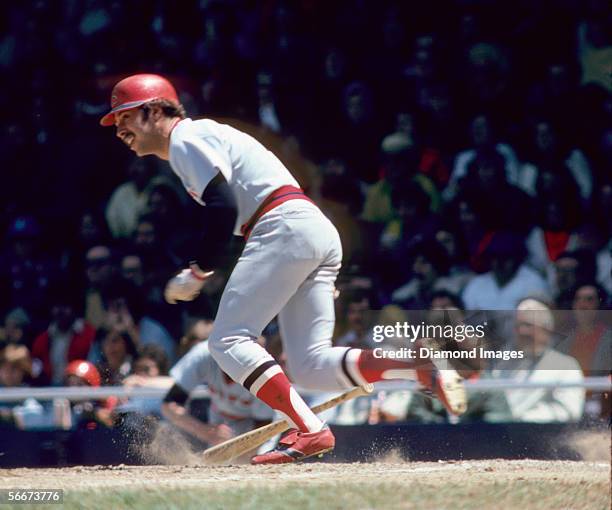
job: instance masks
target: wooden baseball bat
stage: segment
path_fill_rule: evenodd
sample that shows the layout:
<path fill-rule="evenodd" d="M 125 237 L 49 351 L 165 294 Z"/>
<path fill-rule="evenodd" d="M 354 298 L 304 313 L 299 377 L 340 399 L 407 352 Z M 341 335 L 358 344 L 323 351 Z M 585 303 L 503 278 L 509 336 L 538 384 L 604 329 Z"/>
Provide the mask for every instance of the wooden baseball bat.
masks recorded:
<path fill-rule="evenodd" d="M 227 462 L 260 446 L 273 437 L 285 431 L 290 428 L 290 424 L 285 420 L 279 420 L 269 424 L 240 435 L 205 450 L 202 454 L 204 462 L 208 464 L 215 464 Z M 373 390 L 373 385 L 369 384 L 363 387 L 357 387 L 312 408 L 312 411 L 317 414 L 334 407 L 342 403 L 357 397 L 370 394 Z"/>

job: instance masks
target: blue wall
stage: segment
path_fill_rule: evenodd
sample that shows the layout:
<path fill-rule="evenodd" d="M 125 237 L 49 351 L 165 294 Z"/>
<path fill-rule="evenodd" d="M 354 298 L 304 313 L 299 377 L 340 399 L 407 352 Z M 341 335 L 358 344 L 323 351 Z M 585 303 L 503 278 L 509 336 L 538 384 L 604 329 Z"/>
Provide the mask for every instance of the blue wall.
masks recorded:
<path fill-rule="evenodd" d="M 366 461 L 394 450 L 410 460 L 423 461 L 498 458 L 522 458 L 579 460 L 579 455 L 566 443 L 570 434 L 580 429 L 577 425 L 543 424 L 498 424 L 475 423 L 454 425 L 431 425 L 415 424 L 360 426 L 333 426 L 337 441 L 337 447 L 333 454 L 325 457 L 326 461 Z M 0 427 L 0 467 L 22 467 L 111 464 L 144 464 L 137 451 L 138 447 L 149 440 L 148 427 L 97 428 L 72 431 L 24 431 Z"/>

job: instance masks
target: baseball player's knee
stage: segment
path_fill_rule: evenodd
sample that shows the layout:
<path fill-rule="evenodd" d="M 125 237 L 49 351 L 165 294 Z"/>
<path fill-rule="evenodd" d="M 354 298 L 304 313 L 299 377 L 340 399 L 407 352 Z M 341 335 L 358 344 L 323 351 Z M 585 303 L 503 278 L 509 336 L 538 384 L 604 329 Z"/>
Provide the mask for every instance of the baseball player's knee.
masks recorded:
<path fill-rule="evenodd" d="M 317 381 L 317 367 L 322 365 L 318 355 L 310 355 L 306 358 L 292 363 L 289 361 L 288 366 L 289 375 L 293 383 L 304 388 L 311 388 L 316 389 L 316 387 L 320 381 Z"/>
<path fill-rule="evenodd" d="M 249 367 L 257 366 L 264 359 L 271 359 L 269 353 L 259 344 L 254 336 L 248 335 L 239 335 L 217 336 L 211 335 L 208 340 L 210 353 L 212 357 L 221 368 L 233 378 L 239 377 L 242 372 Z"/>

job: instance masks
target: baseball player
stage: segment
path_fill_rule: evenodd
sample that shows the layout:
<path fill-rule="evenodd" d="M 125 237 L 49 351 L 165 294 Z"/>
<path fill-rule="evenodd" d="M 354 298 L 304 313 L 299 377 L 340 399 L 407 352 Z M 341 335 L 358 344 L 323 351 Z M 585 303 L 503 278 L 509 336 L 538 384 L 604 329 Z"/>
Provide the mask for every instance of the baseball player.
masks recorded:
<path fill-rule="evenodd" d="M 229 126 L 208 119 L 194 120 L 187 118 L 173 85 L 166 78 L 151 74 L 138 74 L 127 77 L 116 84 L 111 95 L 111 109 L 99 122 L 104 126 L 116 126 L 116 135 L 138 156 L 153 155 L 168 161 L 191 197 L 203 206 L 207 201 L 207 186 L 225 186 L 231 191 L 238 210 L 234 232 L 247 242 L 224 290 L 213 329 L 208 341 L 211 355 L 225 373 L 271 407 L 284 415 L 293 429 L 282 438 L 277 449 L 251 459 L 254 464 L 287 463 L 330 451 L 335 445 L 334 435 L 297 394 L 280 366 L 256 340 L 266 326 L 277 314 L 289 370 L 295 383 L 306 388 L 335 391 L 390 378 L 415 378 L 441 399 L 450 412 L 460 414 L 465 408 L 465 392 L 461 378 L 454 370 L 436 371 L 431 363 L 420 360 L 398 360 L 375 357 L 372 351 L 345 347 L 332 347 L 331 340 L 334 327 L 334 284 L 342 259 L 340 239 L 334 226 L 304 193 L 286 167 L 254 138 Z M 165 290 L 166 300 L 171 303 L 195 299 L 211 273 L 205 273 L 194 263 L 169 281 Z"/>
<path fill-rule="evenodd" d="M 123 383 L 132 386 L 169 388 L 161 407 L 163 416 L 180 429 L 210 445 L 215 445 L 234 436 L 242 434 L 271 421 L 273 414 L 272 409 L 254 396 L 242 386 L 236 383 L 225 374 L 211 357 L 208 342 L 204 341 L 197 344 L 171 368 L 169 376 L 144 377 L 132 375 Z M 208 423 L 204 423 L 189 413 L 186 404 L 193 389 L 202 383 L 209 387 L 211 404 L 209 409 Z"/>

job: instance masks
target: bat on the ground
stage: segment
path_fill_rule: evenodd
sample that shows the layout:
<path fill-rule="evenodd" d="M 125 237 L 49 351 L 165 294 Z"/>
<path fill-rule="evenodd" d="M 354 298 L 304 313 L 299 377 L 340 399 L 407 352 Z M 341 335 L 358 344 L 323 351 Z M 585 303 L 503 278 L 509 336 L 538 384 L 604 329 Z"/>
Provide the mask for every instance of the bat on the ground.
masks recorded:
<path fill-rule="evenodd" d="M 207 449 L 202 453 L 202 457 L 205 463 L 210 464 L 215 464 L 227 462 L 248 452 L 260 446 L 273 437 L 285 431 L 290 428 L 290 424 L 285 420 L 279 420 L 269 424 L 240 435 Z M 357 397 L 370 394 L 373 390 L 373 386 L 369 384 L 363 387 L 357 387 L 312 408 L 312 411 L 317 414 L 334 407 L 342 403 Z"/>

